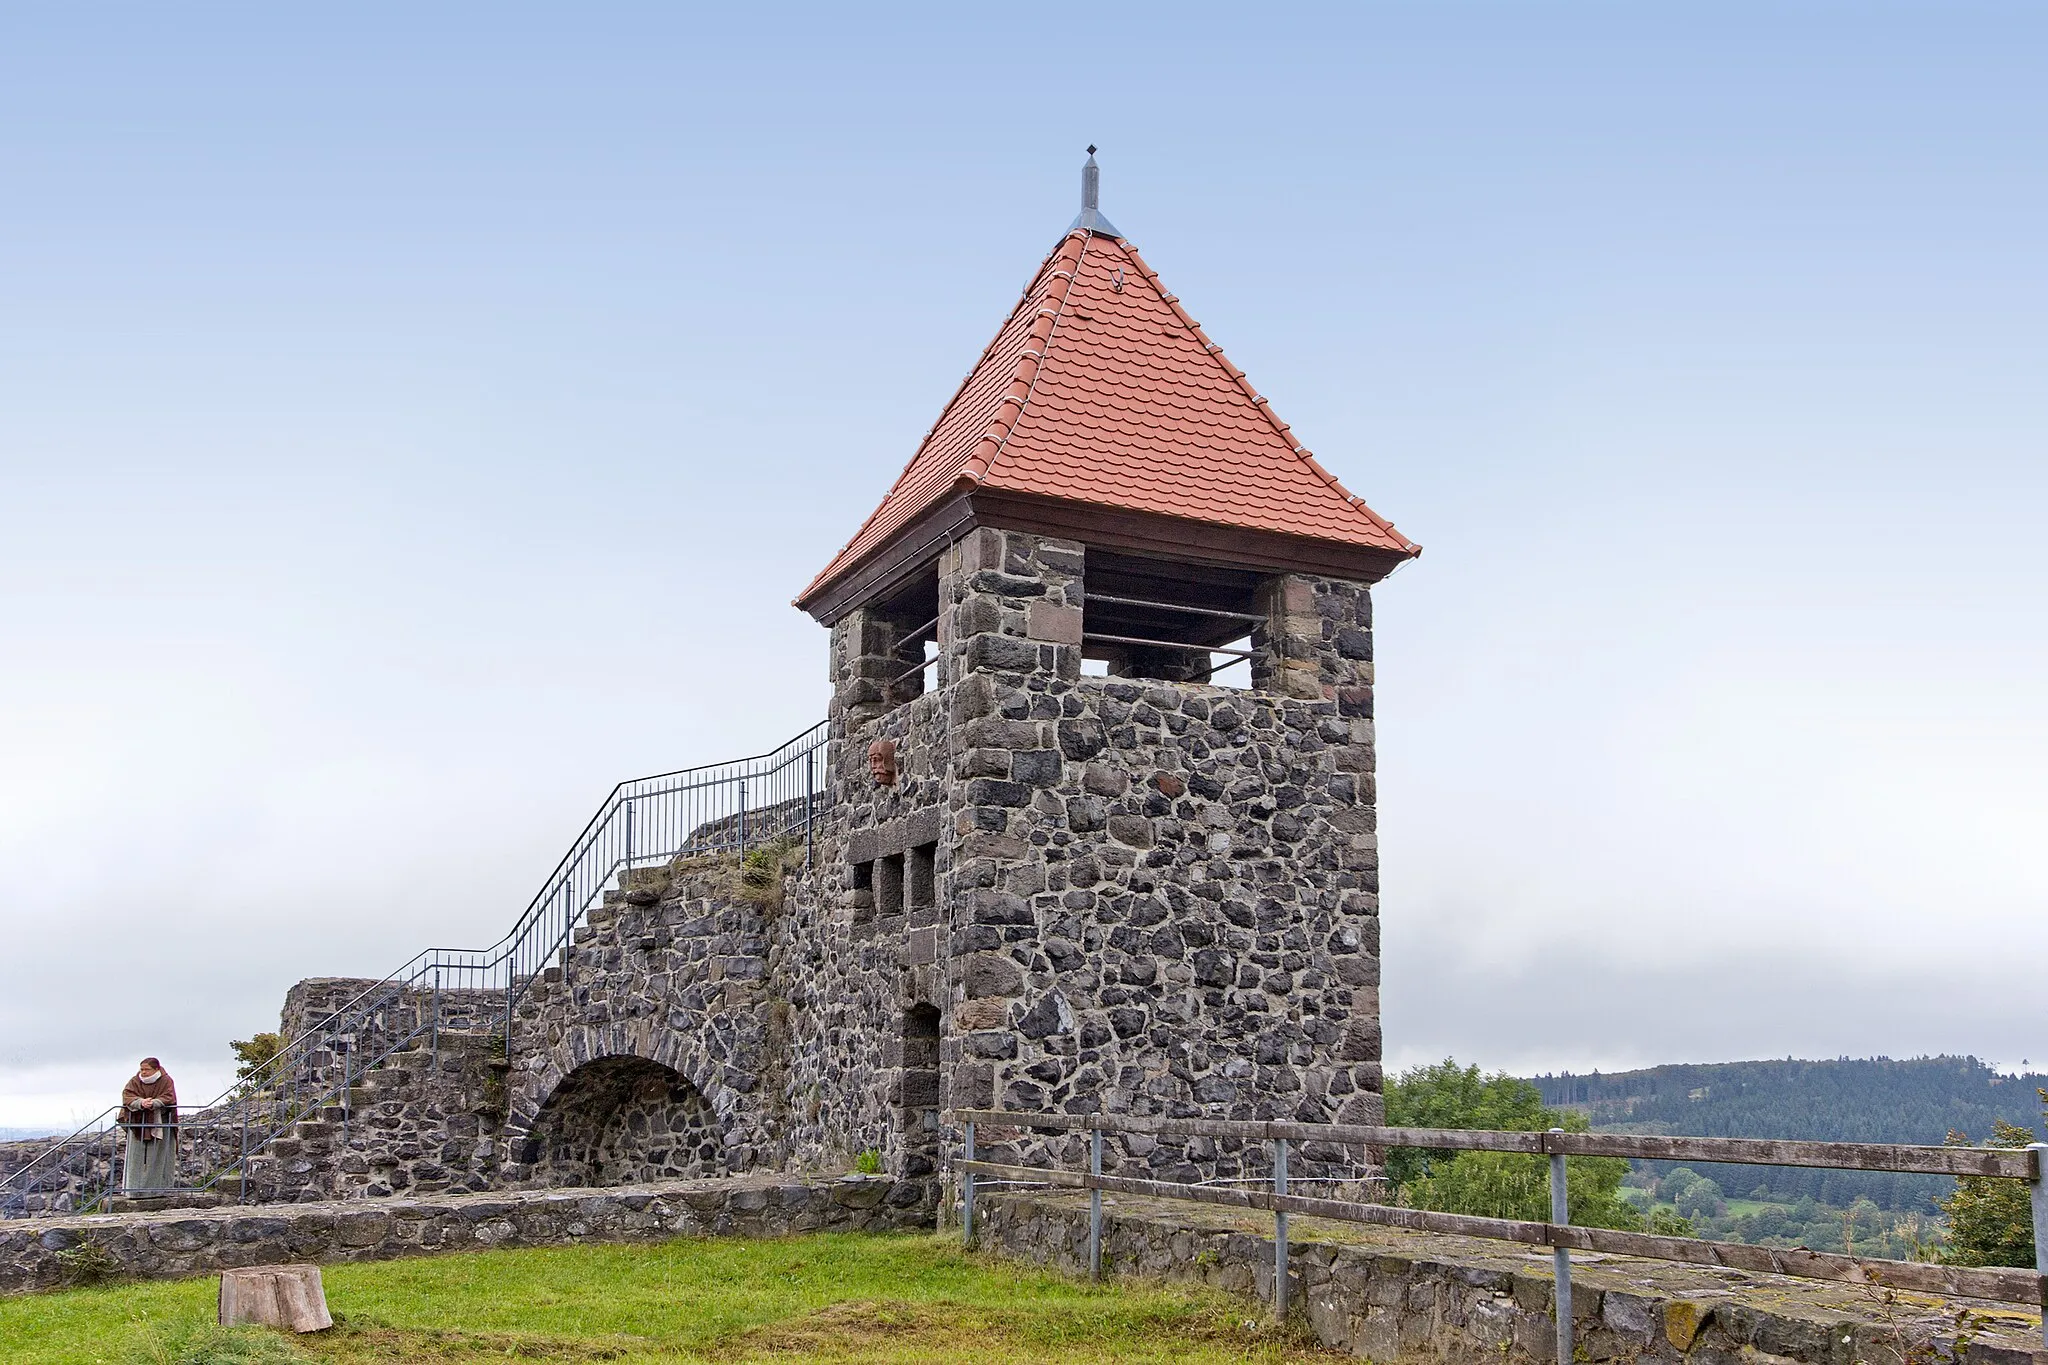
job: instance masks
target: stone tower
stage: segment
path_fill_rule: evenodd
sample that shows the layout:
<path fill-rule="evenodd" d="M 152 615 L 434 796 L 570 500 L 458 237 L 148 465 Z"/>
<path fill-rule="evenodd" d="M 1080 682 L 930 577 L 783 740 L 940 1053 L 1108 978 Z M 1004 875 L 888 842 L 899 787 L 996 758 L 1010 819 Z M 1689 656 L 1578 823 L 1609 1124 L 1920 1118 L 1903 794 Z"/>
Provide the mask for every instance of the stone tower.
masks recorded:
<path fill-rule="evenodd" d="M 1083 207 L 879 507 L 796 603 L 831 629 L 834 818 L 794 912 L 816 918 L 790 962 L 795 1146 L 829 1148 L 836 1134 L 878 1134 L 892 1169 L 917 1175 L 936 1161 L 942 1111 L 965 1106 L 1373 1123 L 1382 1119 L 1370 586 L 1420 551 L 1316 461 L 1099 209 L 1093 156 L 1084 170 Z M 1205 1156 L 1122 1152 L 1157 1166 Z"/>

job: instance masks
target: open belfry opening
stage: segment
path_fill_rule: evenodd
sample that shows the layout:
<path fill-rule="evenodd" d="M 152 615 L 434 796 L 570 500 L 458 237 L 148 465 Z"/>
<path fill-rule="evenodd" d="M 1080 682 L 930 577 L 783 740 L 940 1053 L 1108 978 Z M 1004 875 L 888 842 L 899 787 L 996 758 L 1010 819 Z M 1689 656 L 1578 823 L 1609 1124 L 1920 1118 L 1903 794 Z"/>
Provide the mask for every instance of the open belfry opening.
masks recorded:
<path fill-rule="evenodd" d="M 880 505 L 796 601 L 831 631 L 833 814 L 809 895 L 844 950 L 820 954 L 801 1002 L 820 1038 L 884 1029 L 879 1065 L 897 1070 L 896 1095 L 925 1094 L 935 1069 L 940 1112 L 983 1108 L 1379 1123 L 1381 1106 L 1371 587 L 1419 551 L 1312 456 L 1103 212 L 1091 153 L 1080 214 L 1056 244 Z M 893 1117 L 887 1158 L 899 1170 L 927 1161 L 930 1117 L 903 1099 L 885 1116 L 868 1089 L 821 1095 L 818 1122 L 863 1132 Z M 1109 1163 L 1226 1177 L 1258 1164 L 1260 1153 L 1122 1140 Z"/>

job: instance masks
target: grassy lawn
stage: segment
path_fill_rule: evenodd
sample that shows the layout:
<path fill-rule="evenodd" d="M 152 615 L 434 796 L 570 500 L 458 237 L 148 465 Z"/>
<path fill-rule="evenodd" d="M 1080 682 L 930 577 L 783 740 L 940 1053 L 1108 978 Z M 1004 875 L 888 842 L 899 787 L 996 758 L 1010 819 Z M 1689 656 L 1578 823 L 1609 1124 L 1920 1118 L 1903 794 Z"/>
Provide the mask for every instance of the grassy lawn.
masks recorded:
<path fill-rule="evenodd" d="M 122 1285 L 0 1300 L 0 1365 L 351 1365 L 499 1360 L 653 1362 L 815 1359 L 846 1361 L 1107 1362 L 1274 1362 L 1329 1358 L 1298 1337 L 1281 1337 L 1258 1306 L 1201 1289 L 1130 1286 L 1100 1289 L 1028 1266 L 965 1255 L 949 1237 L 823 1234 L 785 1240 L 679 1240 L 661 1244 L 483 1252 L 323 1269 L 335 1330 L 290 1341 L 273 1333 L 213 1331 L 215 1278 Z"/>

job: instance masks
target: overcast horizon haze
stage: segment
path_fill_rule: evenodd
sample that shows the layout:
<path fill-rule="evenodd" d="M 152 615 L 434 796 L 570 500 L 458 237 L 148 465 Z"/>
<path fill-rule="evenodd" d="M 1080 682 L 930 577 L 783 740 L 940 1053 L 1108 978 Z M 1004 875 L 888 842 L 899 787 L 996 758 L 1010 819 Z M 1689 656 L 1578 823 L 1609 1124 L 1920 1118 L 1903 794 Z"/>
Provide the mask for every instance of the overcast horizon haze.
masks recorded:
<path fill-rule="evenodd" d="M 2048 487 L 2048 9 L 2017 4 L 1474 5 L 1131 9 L 1046 39 L 991 11 L 660 7 L 0 9 L 0 1126 L 57 1125 L 91 1117 L 150 1052 L 200 1101 L 232 1075 L 227 1040 L 275 1027 L 285 989 L 307 975 L 381 975 L 423 947 L 495 941 L 615 781 L 771 749 L 824 714 L 826 633 L 789 603 L 880 499 L 1075 211 L 1084 146 L 1101 145 L 1103 209 L 1327 467 L 1425 550 L 1375 591 L 1387 1063 L 1457 1059 L 1522 1073 L 1737 1059 L 1971 1053 L 2007 1068 L 2047 1061 L 2048 539 L 2037 524 Z"/>

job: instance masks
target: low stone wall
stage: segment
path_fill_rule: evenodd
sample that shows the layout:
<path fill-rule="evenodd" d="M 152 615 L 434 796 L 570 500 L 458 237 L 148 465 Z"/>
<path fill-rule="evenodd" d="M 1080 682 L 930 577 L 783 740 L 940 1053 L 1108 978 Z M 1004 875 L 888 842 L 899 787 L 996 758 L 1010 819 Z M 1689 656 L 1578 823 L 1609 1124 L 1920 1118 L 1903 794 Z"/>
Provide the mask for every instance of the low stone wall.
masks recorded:
<path fill-rule="evenodd" d="M 1667 1365 L 2048 1365 L 2037 1316 L 2011 1305 L 1957 1300 L 1632 1258 L 1575 1255 L 1573 1297 L 1576 1360 Z M 1325 1345 L 1382 1363 L 1428 1362 L 1432 1365 L 1556 1365 L 1549 1255 L 1508 1244 L 1295 1217 L 1290 1224 L 1290 1304 Z M 1274 1261 L 1270 1219 L 1188 1203 L 1105 1196 L 1104 1273 L 1199 1282 L 1271 1302 Z M 989 1195 L 977 1200 L 977 1242 L 982 1248 L 1074 1272 L 1085 1272 L 1088 1216 L 1085 1194 Z"/>
<path fill-rule="evenodd" d="M 787 1175 L 687 1181 L 596 1189 L 558 1189 L 498 1194 L 443 1196 L 56 1218 L 0 1224 L 0 1294 L 60 1287 L 68 1281 L 65 1254 L 89 1239 L 105 1250 L 124 1278 L 169 1278 L 243 1266 L 293 1261 L 352 1262 L 448 1251 L 668 1238 L 686 1235 L 770 1236 L 824 1230 L 876 1231 L 931 1226 L 936 1191 L 931 1182 L 857 1176 L 805 1180 Z"/>

